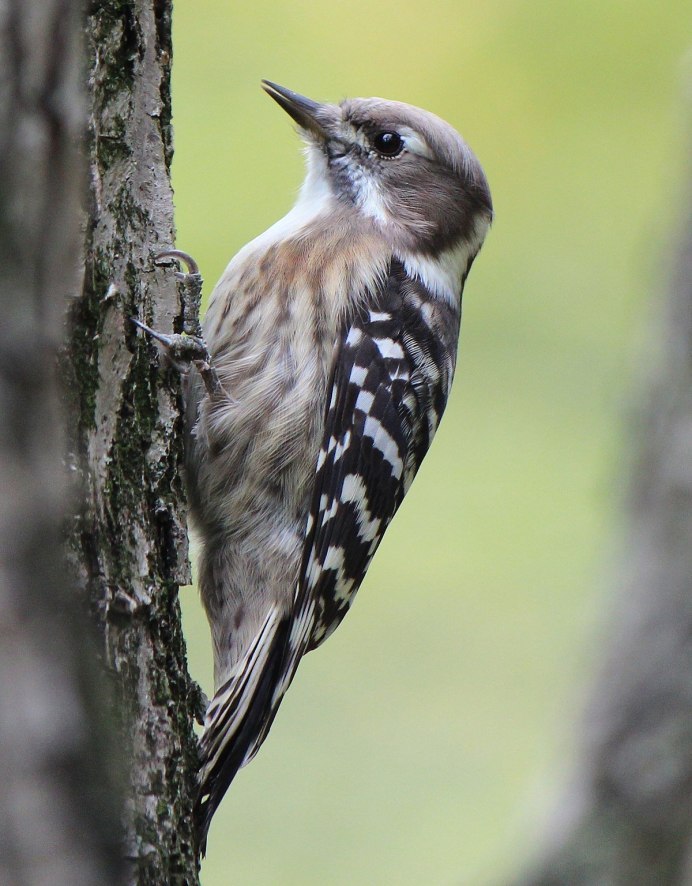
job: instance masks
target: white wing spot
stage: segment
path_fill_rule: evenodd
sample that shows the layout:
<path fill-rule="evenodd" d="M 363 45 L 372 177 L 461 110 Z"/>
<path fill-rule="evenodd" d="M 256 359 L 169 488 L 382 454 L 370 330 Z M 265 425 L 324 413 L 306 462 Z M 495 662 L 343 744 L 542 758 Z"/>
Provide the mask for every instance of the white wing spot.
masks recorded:
<path fill-rule="evenodd" d="M 350 328 L 346 341 L 346 345 L 355 346 L 360 342 L 362 338 L 362 331 L 356 327 Z"/>
<path fill-rule="evenodd" d="M 353 595 L 354 579 L 346 579 L 344 575 L 340 575 L 335 585 L 334 592 L 334 598 L 335 602 L 348 602 Z"/>
<path fill-rule="evenodd" d="M 354 474 L 349 474 L 344 479 L 341 495 L 341 502 L 350 502 L 356 505 L 360 539 L 364 542 L 371 542 L 380 537 L 380 518 L 372 517 L 367 507 L 367 488 L 362 478 Z"/>
<path fill-rule="evenodd" d="M 389 339 L 373 339 L 374 343 L 384 358 L 399 359 L 404 359 L 404 352 L 400 344 L 388 338 Z"/>
<path fill-rule="evenodd" d="M 364 429 L 364 435 L 371 438 L 375 446 L 382 454 L 385 459 L 392 467 L 393 475 L 398 479 L 400 478 L 403 470 L 403 465 L 399 455 L 398 447 L 395 440 L 392 437 L 384 428 L 380 422 L 369 415 L 365 422 Z"/>
<path fill-rule="evenodd" d="M 374 400 L 374 395 L 367 391 L 361 390 L 356 400 L 355 408 L 368 414 Z"/>
<path fill-rule="evenodd" d="M 338 502 L 335 498 L 331 505 L 328 509 L 323 509 L 323 512 L 321 521 L 322 525 L 335 516 L 338 510 Z"/>
<path fill-rule="evenodd" d="M 328 547 L 323 563 L 323 569 L 327 570 L 342 571 L 343 569 L 345 557 L 345 553 L 343 547 L 332 545 Z"/>
<path fill-rule="evenodd" d="M 355 365 L 354 365 L 351 371 L 350 377 L 349 381 L 354 384 L 361 388 L 364 383 L 367 375 L 367 368 Z"/>

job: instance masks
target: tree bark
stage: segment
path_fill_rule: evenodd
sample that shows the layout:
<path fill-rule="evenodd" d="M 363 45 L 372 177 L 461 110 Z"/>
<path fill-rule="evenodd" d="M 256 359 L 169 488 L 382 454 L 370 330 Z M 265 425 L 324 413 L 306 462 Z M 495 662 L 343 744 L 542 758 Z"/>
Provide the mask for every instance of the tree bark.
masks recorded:
<path fill-rule="evenodd" d="M 661 354 L 653 370 L 640 428 L 639 449 L 631 482 L 628 533 L 607 659 L 586 714 L 581 752 L 568 789 L 561 799 L 542 859 L 521 882 L 523 886 L 676 886 L 692 883 L 692 208 L 692 186 L 679 245 L 679 254 L 663 312 Z"/>
<path fill-rule="evenodd" d="M 84 504 L 69 529 L 71 567 L 97 626 L 100 659 L 111 679 L 118 744 L 130 770 L 124 814 L 124 855 L 128 863 L 126 882 L 133 884 L 197 884 L 198 864 L 192 834 L 192 806 L 197 758 L 192 722 L 200 703 L 197 686 L 188 677 L 177 595 L 179 586 L 189 582 L 185 500 L 182 477 L 182 404 L 178 374 L 161 363 L 155 348 L 137 332 L 130 319 L 135 316 L 162 330 L 180 330 L 183 308 L 172 271 L 154 266 L 156 253 L 173 245 L 173 211 L 169 172 L 172 150 L 170 118 L 171 0 L 95 0 L 88 5 L 86 24 L 89 114 L 87 142 L 89 185 L 81 294 L 72 301 L 69 313 L 70 336 L 64 362 L 70 413 L 69 465 Z"/>
<path fill-rule="evenodd" d="M 84 168 L 78 149 L 84 115 L 80 4 L 74 0 L 44 0 L 40 4 L 8 0 L 0 5 L 0 315 L 2 319 L 0 362 L 0 882 L 5 886 L 109 886 L 118 882 L 120 867 L 116 788 L 108 762 L 102 706 L 102 686 L 85 647 L 90 625 L 66 579 L 62 544 L 66 490 L 62 461 L 65 436 L 55 369 L 66 295 L 74 284 L 79 255 L 79 210 Z"/>

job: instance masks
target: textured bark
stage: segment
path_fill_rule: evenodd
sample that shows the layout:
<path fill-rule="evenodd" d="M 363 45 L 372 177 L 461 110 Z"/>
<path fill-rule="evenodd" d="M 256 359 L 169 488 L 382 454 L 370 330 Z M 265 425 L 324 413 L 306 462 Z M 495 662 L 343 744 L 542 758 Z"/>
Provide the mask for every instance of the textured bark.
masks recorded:
<path fill-rule="evenodd" d="M 97 624 L 101 659 L 111 678 L 118 742 L 131 771 L 124 814 L 124 855 L 128 862 L 128 884 L 197 884 L 198 866 L 192 838 L 192 800 L 197 747 L 191 725 L 200 698 L 187 673 L 177 594 L 180 585 L 190 582 L 182 471 L 181 397 L 178 374 L 159 363 L 157 352 L 130 321 L 135 316 L 162 330 L 180 329 L 182 309 L 173 273 L 154 266 L 154 255 L 173 244 L 173 213 L 169 169 L 172 152 L 170 120 L 171 0 L 102 0 L 88 4 L 86 28 L 89 106 L 88 144 L 89 202 L 86 222 L 83 288 L 70 307 L 70 339 L 64 363 L 71 410 L 70 467 L 84 505 L 70 529 L 70 555 L 75 575 Z"/>
<path fill-rule="evenodd" d="M 5 886 L 108 886 L 117 882 L 120 867 L 116 794 L 109 770 L 98 670 L 88 652 L 89 622 L 66 578 L 61 536 L 65 516 L 66 486 L 62 464 L 64 436 L 55 368 L 66 296 L 74 285 L 79 256 L 79 212 L 84 166 L 78 150 L 84 115 L 80 4 L 74 0 L 6 0 L 0 4 L 0 314 L 2 321 L 0 352 L 0 882 Z"/>
<path fill-rule="evenodd" d="M 690 198 L 679 244 L 679 253 L 662 319 L 663 340 L 659 362 L 653 369 L 648 400 L 643 411 L 638 458 L 633 471 L 628 533 L 619 592 L 609 643 L 609 653 L 586 716 L 582 752 L 561 803 L 542 860 L 521 883 L 525 886 L 674 886 L 692 883 L 692 207 Z"/>

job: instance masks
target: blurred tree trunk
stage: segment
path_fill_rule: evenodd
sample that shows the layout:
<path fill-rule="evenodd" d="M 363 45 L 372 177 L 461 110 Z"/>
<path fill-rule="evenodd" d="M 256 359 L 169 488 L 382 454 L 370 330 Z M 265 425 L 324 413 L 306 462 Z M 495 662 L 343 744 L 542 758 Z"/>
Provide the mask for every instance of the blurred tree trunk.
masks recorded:
<path fill-rule="evenodd" d="M 1 886 L 108 886 L 112 884 L 197 884 L 198 863 L 192 840 L 192 801 L 197 760 L 192 720 L 200 699 L 187 673 L 177 592 L 189 580 L 185 503 L 182 482 L 181 397 L 177 373 L 159 367 L 157 353 L 136 331 L 129 318 L 137 315 L 166 330 L 179 326 L 182 309 L 172 272 L 154 268 L 153 255 L 173 242 L 170 115 L 171 0 L 93 0 L 85 10 L 80 0 L 5 0 L 0 6 L 0 294 L 3 325 L 0 354 L 0 878 Z M 67 304 L 68 337 L 57 363 Z M 66 514 L 70 491 L 78 503 Z M 88 184 L 86 213 L 79 212 Z"/>
<path fill-rule="evenodd" d="M 110 775 L 98 667 L 84 650 L 84 638 L 89 636 L 87 617 L 66 578 L 61 536 L 65 519 L 66 484 L 62 465 L 65 437 L 56 374 L 56 358 L 61 336 L 66 295 L 74 287 L 79 256 L 79 203 L 85 176 L 79 145 L 84 120 L 80 4 L 74 0 L 44 0 L 40 4 L 8 0 L 0 5 L 0 315 L 3 321 L 0 342 L 0 882 L 5 886 L 106 886 L 117 883 L 121 864 L 116 790 Z"/>
<path fill-rule="evenodd" d="M 169 175 L 172 152 L 170 77 L 171 51 L 171 0 L 92 0 L 87 9 L 86 33 L 89 115 L 87 142 L 89 185 L 82 293 L 69 307 L 70 338 L 64 363 L 70 400 L 70 467 L 81 486 L 82 510 L 70 529 L 70 556 L 84 599 L 88 599 L 98 630 L 101 660 L 112 678 L 119 744 L 130 769 L 124 816 L 124 855 L 128 862 L 128 884 L 197 884 L 198 864 L 193 842 L 192 805 L 197 764 L 192 719 L 200 700 L 188 675 L 177 593 L 190 580 L 182 471 L 183 455 L 180 381 L 176 372 L 160 364 L 155 350 L 130 321 L 134 315 L 164 330 L 180 329 L 182 306 L 172 271 L 154 267 L 155 254 L 174 243 L 173 210 Z"/>
<path fill-rule="evenodd" d="M 581 751 L 567 791 L 561 799 L 542 858 L 521 882 L 522 886 L 674 886 L 692 883 L 692 184 L 690 180 L 686 216 L 682 226 L 677 258 L 661 320 L 662 343 L 657 364 L 652 369 L 642 414 L 639 448 L 631 482 L 628 525 L 619 592 L 608 642 L 609 652 L 586 713 Z"/>

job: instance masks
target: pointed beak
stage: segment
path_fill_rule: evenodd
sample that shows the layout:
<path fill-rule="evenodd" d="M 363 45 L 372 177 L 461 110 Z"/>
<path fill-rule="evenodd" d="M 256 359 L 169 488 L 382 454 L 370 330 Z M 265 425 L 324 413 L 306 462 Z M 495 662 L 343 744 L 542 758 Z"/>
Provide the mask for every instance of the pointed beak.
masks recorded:
<path fill-rule="evenodd" d="M 263 89 L 290 115 L 301 128 L 316 135 L 321 139 L 329 138 L 328 127 L 332 115 L 329 111 L 330 106 L 319 103 L 268 80 L 262 80 L 261 84 Z"/>

